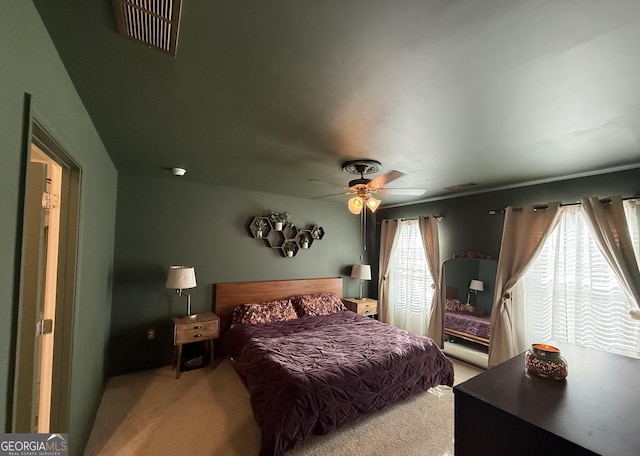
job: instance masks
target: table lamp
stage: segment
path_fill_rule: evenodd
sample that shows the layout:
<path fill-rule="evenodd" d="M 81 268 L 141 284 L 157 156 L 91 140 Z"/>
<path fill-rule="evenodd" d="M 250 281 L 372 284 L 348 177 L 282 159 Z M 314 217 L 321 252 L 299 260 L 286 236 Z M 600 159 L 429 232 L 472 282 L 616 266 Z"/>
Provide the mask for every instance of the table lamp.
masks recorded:
<path fill-rule="evenodd" d="M 196 287 L 196 280 L 195 271 L 193 267 L 175 265 L 170 267 L 167 275 L 166 286 L 167 288 L 176 289 L 179 296 L 182 296 L 184 289 L 190 289 Z M 187 316 L 194 317 L 191 313 L 190 294 L 184 293 L 187 297 Z"/>
<path fill-rule="evenodd" d="M 363 265 L 358 264 L 352 266 L 351 277 L 360 279 L 360 292 L 359 299 L 362 299 L 362 295 L 363 283 L 364 280 L 371 280 L 371 270 L 370 265 L 365 264 Z"/>
<path fill-rule="evenodd" d="M 467 303 L 465 304 L 470 304 L 470 294 L 472 290 L 476 296 L 478 291 L 483 291 L 483 281 L 474 279 L 475 280 L 471 280 L 469 287 L 469 292 L 467 298 Z"/>

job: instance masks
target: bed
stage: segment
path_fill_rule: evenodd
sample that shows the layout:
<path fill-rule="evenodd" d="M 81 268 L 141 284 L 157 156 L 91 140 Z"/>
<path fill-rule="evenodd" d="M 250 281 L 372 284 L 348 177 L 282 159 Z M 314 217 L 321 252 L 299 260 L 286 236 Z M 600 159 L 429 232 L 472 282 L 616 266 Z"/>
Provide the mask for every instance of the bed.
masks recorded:
<path fill-rule="evenodd" d="M 490 338 L 490 316 L 486 315 L 479 315 L 469 311 L 469 307 L 459 301 L 458 297 L 457 288 L 448 286 L 446 288 L 444 331 L 446 335 L 457 337 L 476 343 L 481 344 L 488 347 Z"/>
<path fill-rule="evenodd" d="M 376 411 L 437 385 L 453 385 L 453 365 L 431 339 L 413 334 L 347 310 L 342 303 L 342 278 L 224 283 L 215 284 L 214 309 L 222 322 L 221 349 L 229 358 L 248 388 L 254 416 L 261 430 L 260 456 L 283 455 L 310 434 L 325 434 L 362 416 Z M 263 322 L 265 306 L 278 309 L 275 321 Z M 286 301 L 291 302 L 297 315 L 292 317 Z M 245 324 L 236 322 L 240 315 L 250 321 Z M 254 306 L 246 303 L 266 303 Z"/>

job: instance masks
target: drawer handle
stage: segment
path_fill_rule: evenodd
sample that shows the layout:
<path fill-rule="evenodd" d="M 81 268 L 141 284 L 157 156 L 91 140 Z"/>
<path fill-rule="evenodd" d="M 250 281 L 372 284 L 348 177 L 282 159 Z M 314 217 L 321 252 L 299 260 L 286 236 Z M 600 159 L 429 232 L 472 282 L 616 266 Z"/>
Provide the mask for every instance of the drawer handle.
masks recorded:
<path fill-rule="evenodd" d="M 198 326 L 194 326 L 193 329 L 200 329 L 203 327 L 200 325 L 196 325 Z"/>
<path fill-rule="evenodd" d="M 200 334 L 196 334 L 192 337 L 197 338 L 202 337 L 202 335 Z"/>

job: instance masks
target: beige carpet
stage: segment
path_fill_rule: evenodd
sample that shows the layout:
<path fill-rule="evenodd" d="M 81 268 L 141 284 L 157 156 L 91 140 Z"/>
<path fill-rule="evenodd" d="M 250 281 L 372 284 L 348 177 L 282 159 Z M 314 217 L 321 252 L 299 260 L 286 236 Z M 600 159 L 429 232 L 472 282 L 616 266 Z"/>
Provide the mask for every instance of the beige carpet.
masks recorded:
<path fill-rule="evenodd" d="M 115 377 L 109 379 L 84 456 L 173 455 L 206 456 L 253 456 L 258 454 L 260 432 L 253 418 L 246 389 L 227 360 L 219 360 L 214 369 L 200 369 L 184 373 L 177 381 L 173 370 L 168 367 Z M 363 455 L 453 456 L 453 395 L 450 387 L 438 387 L 357 421 L 325 436 L 312 436 L 286 455 L 291 456 Z M 466 380 L 483 370 L 453 359 L 456 373 L 456 383 Z"/>

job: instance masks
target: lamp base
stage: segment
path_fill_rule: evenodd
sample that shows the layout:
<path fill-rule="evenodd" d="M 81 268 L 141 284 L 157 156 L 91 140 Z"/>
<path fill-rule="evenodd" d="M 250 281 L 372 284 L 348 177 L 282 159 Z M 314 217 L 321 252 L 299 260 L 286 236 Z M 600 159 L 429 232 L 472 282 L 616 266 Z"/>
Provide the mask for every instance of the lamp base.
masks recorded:
<path fill-rule="evenodd" d="M 197 316 L 197 312 L 196 314 L 192 314 L 191 312 L 190 295 L 191 294 L 186 294 L 187 298 L 187 313 L 186 317 L 190 318 L 194 318 Z"/>

